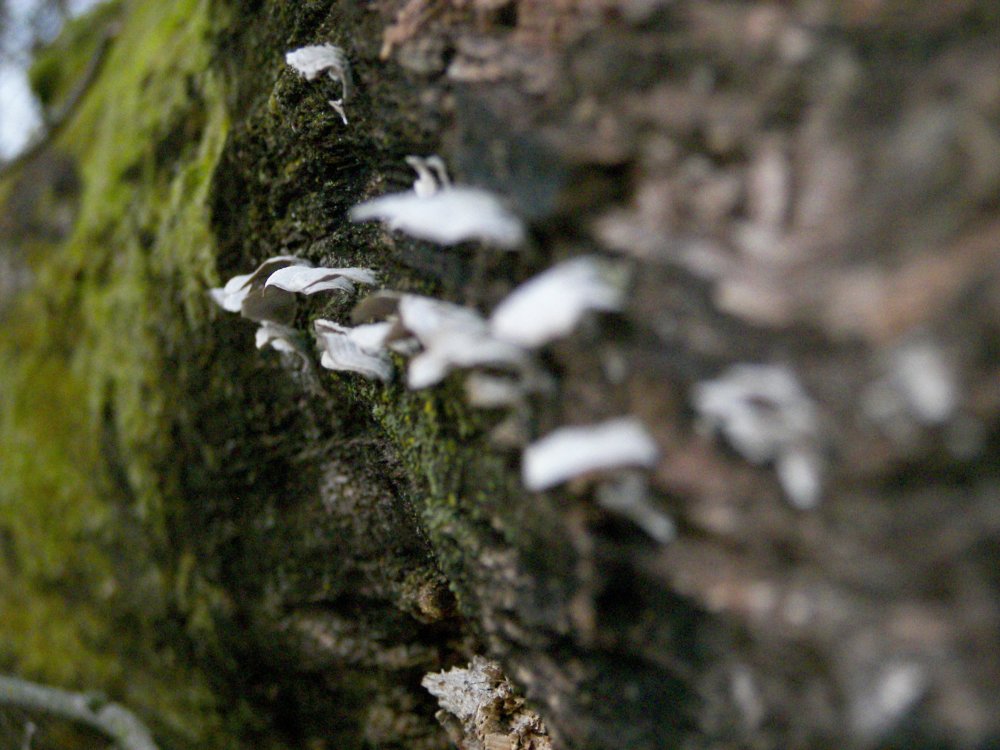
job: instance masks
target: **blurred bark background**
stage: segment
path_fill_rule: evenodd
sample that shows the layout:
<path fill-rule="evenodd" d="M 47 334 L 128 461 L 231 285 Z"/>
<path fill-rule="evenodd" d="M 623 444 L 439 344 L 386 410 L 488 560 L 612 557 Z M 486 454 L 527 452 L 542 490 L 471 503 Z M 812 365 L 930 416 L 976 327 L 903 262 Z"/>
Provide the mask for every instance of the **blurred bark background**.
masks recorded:
<path fill-rule="evenodd" d="M 76 689 L 101 688 L 148 719 L 163 746 L 470 748 L 985 748 L 1000 743 L 1000 16 L 993 0 L 754 1 L 570 0 L 186 1 L 170 8 L 135 0 L 74 23 L 36 62 L 31 79 L 47 109 L 65 100 L 105 37 L 113 39 L 95 82 L 51 147 L 1 177 L 3 480 L 0 484 L 0 606 L 33 614 L 0 619 L 0 656 L 6 669 Z M 488 312 L 517 284 L 564 258 L 595 252 L 627 265 L 632 279 L 626 311 L 594 318 L 542 355 L 559 386 L 514 414 L 475 411 L 464 403 L 461 373 L 426 393 L 303 368 L 296 358 L 253 349 L 253 326 L 214 310 L 204 291 L 278 253 L 376 269 L 387 287 L 430 294 Z M 456 180 L 502 194 L 531 228 L 527 246 L 512 254 L 471 245 L 446 249 L 345 220 L 350 205 L 411 183 L 405 155 L 442 155 Z M 803 451 L 808 469 L 780 482 L 773 450 L 760 465 L 745 459 L 734 436 L 710 435 L 696 401 L 699 386 L 745 363 L 791 373 L 811 411 L 808 429 L 783 436 L 781 451 Z M 600 478 L 537 495 L 520 487 L 519 447 L 561 425 L 589 423 L 632 413 L 654 434 L 663 458 L 649 475 Z M 357 82 L 346 128 L 328 106 L 329 93 L 283 65 L 286 50 L 327 41 L 345 49 Z M 612 492 L 671 516 L 677 537 L 664 544 L 598 500 Z M 309 298 L 298 310 L 301 329 L 320 316 L 346 321 L 355 299 Z M 754 414 L 784 425 L 787 391 L 745 397 Z M 795 494 L 818 471 L 820 492 Z"/>

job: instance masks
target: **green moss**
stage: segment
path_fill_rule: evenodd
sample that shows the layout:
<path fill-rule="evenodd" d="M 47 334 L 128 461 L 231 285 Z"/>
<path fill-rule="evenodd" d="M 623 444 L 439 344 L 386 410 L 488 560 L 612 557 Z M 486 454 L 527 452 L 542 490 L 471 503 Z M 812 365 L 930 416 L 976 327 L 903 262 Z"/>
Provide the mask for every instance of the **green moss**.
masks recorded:
<path fill-rule="evenodd" d="M 204 289 L 216 280 L 214 247 L 207 204 L 213 172 L 229 129 L 223 87 L 210 66 L 212 30 L 220 23 L 207 0 L 166 3 L 145 0 L 129 3 L 101 72 L 54 146 L 72 157 L 81 178 L 77 217 L 66 242 L 32 238 L 25 244 L 36 282 L 7 313 L 6 332 L 0 342 L 0 381 L 4 395 L 0 417 L 0 525 L 12 547 L 0 569 L 0 657 L 10 668 L 39 680 L 82 689 L 104 689 L 147 714 L 172 742 L 221 746 L 221 722 L 205 679 L 177 660 L 157 630 L 173 597 L 170 570 L 161 569 L 156 550 L 165 543 L 164 507 L 179 493 L 178 469 L 168 473 L 178 385 L 174 383 L 186 344 L 210 320 Z M 121 7 L 116 2 L 73 24 L 33 68 L 32 81 L 47 105 L 60 101 L 94 53 L 97 33 Z M 192 584 L 182 603 L 204 619 L 204 600 L 218 606 L 216 593 Z M 0 196 L 13 200 L 10 186 L 0 186 Z M 121 465 L 108 465 L 108 454 L 116 455 Z M 178 132 L 177 123 L 196 123 Z"/>
<path fill-rule="evenodd" d="M 451 581 L 460 602 L 468 592 L 462 577 L 468 559 L 477 559 L 484 536 L 481 529 L 489 525 L 491 514 L 501 507 L 518 491 L 503 457 L 488 444 L 487 429 L 489 418 L 465 406 L 459 378 L 450 378 L 443 387 L 413 393 L 400 386 L 387 388 L 372 383 L 353 388 L 354 397 L 370 410 L 376 424 L 393 447 L 411 482 L 409 499 L 431 539 L 440 565 Z"/>

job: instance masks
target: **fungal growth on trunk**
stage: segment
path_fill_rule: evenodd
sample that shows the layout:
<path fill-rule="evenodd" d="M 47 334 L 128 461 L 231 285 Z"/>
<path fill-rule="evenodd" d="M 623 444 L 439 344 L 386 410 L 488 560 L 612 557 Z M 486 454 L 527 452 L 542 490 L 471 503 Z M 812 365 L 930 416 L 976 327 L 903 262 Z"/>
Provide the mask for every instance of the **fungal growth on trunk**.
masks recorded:
<path fill-rule="evenodd" d="M 382 220 L 390 230 L 403 231 L 413 237 L 445 245 L 453 245 L 470 241 L 477 241 L 503 249 L 514 250 L 525 241 L 525 230 L 522 221 L 506 207 L 498 196 L 480 188 L 451 185 L 440 157 L 424 159 L 409 156 L 408 161 L 418 174 L 412 190 L 386 195 L 363 202 L 351 209 L 350 218 L 356 222 Z"/>
<path fill-rule="evenodd" d="M 305 46 L 288 52 L 285 57 L 286 63 L 300 74 L 308 81 L 313 81 L 324 73 L 333 81 L 341 85 L 341 98 L 328 101 L 346 126 L 348 121 L 344 105 L 350 95 L 353 84 L 350 64 L 345 53 L 341 48 L 331 44 Z"/>

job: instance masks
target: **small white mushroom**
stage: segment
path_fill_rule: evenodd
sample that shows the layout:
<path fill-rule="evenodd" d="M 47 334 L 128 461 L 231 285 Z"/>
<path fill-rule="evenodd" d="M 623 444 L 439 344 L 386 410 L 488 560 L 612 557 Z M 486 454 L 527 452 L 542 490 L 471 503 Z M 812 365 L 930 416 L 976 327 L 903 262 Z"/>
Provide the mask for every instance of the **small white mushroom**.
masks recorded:
<path fill-rule="evenodd" d="M 818 501 L 821 489 L 822 462 L 818 448 L 818 417 L 816 408 L 791 371 L 784 366 L 739 364 L 732 367 L 717 379 L 696 384 L 693 395 L 694 406 L 700 417 L 702 429 L 710 432 L 719 431 L 744 458 L 756 464 L 774 461 L 782 487 L 791 502 L 800 509 L 814 507 Z"/>
<path fill-rule="evenodd" d="M 410 156 L 405 159 L 419 174 L 412 190 L 382 196 L 355 206 L 350 213 L 352 221 L 382 220 L 390 229 L 403 231 L 414 237 L 446 245 L 475 240 L 503 248 L 511 249 L 522 243 L 524 238 L 524 228 L 520 219 L 510 212 L 495 194 L 477 188 L 452 186 L 442 160 L 437 155 L 425 158 Z"/>
<path fill-rule="evenodd" d="M 265 284 L 289 291 L 309 295 L 317 292 L 335 290 L 348 292 L 353 292 L 355 283 L 370 285 L 377 284 L 377 277 L 371 270 L 360 268 L 334 268 L 291 266 L 279 270 L 270 275 Z"/>
<path fill-rule="evenodd" d="M 519 346 L 493 337 L 484 318 L 472 309 L 426 296 L 394 293 L 382 290 L 363 300 L 355 309 L 355 316 L 364 319 L 373 317 L 393 318 L 397 321 L 386 337 L 388 347 L 412 357 L 409 364 L 407 383 L 411 389 L 421 389 L 437 384 L 455 369 L 485 368 L 517 373 L 523 383 L 540 383 L 542 379 L 535 376 L 537 368 L 526 350 Z"/>
<path fill-rule="evenodd" d="M 404 295 L 399 299 L 398 312 L 401 325 L 416 337 L 423 348 L 422 352 L 413 357 L 408 368 L 408 386 L 413 389 L 420 389 L 439 383 L 451 370 L 481 367 L 527 372 L 532 364 L 523 348 L 491 337 L 486 321 L 474 310 L 447 302 L 417 295 Z"/>
<path fill-rule="evenodd" d="M 314 322 L 314 326 L 321 351 L 320 364 L 327 369 L 354 372 L 371 379 L 377 379 L 387 383 L 392 377 L 392 365 L 384 349 L 384 337 L 387 332 L 386 326 L 380 324 L 360 326 L 353 328 L 342 326 L 332 321 L 320 319 Z"/>
<path fill-rule="evenodd" d="M 329 334 L 342 335 L 347 337 L 364 351 L 371 354 L 380 354 L 386 351 L 386 338 L 393 325 L 389 323 L 382 323 L 364 324 L 352 327 L 343 325 L 326 319 L 315 319 L 314 328 L 318 335 Z"/>
<path fill-rule="evenodd" d="M 280 324 L 290 324 L 294 318 L 295 310 L 295 301 L 292 295 L 280 289 L 265 289 L 265 282 L 275 272 L 285 267 L 305 264 L 309 262 L 292 256 L 283 255 L 270 258 L 261 263 L 253 273 L 234 276 L 223 287 L 210 289 L 209 294 L 214 301 L 229 312 L 240 312 L 244 317 L 259 322 L 269 321 Z"/>
<path fill-rule="evenodd" d="M 629 417 L 611 420 L 597 425 L 559 428 L 526 448 L 522 460 L 522 475 L 525 486 L 532 491 L 542 491 L 586 473 L 628 467 L 650 468 L 655 464 L 659 455 L 658 447 L 641 422 L 634 418 Z"/>
<path fill-rule="evenodd" d="M 393 327 L 391 323 L 384 322 L 380 323 L 364 324 L 347 329 L 347 336 L 364 351 L 371 354 L 383 354 L 387 348 L 387 339 Z"/>
<path fill-rule="evenodd" d="M 955 370 L 937 343 L 932 338 L 910 337 L 879 355 L 878 367 L 882 375 L 868 385 L 862 395 L 860 403 L 865 416 L 877 424 L 881 430 L 899 444 L 910 444 L 919 437 L 921 427 L 950 426 L 954 428 L 962 422 L 955 419 L 960 399 Z"/>
<path fill-rule="evenodd" d="M 591 256 L 585 256 L 560 263 L 519 286 L 496 307 L 490 319 L 490 329 L 496 337 L 526 347 L 535 348 L 571 333 L 586 313 L 592 310 L 615 311 L 622 309 L 624 301 L 624 275 L 620 268 Z"/>
<path fill-rule="evenodd" d="M 288 52 L 285 57 L 286 63 L 294 69 L 308 81 L 312 81 L 325 72 L 332 80 L 341 84 L 342 90 L 342 101 L 346 101 L 350 97 L 352 82 L 351 69 L 345 53 L 341 48 L 331 44 L 307 46 Z"/>
<path fill-rule="evenodd" d="M 437 384 L 453 370 L 480 367 L 519 371 L 527 370 L 530 366 L 530 357 L 523 349 L 510 343 L 491 338 L 488 334 L 456 330 L 450 330 L 428 340 L 423 351 L 412 358 L 408 370 L 408 386 L 412 389 L 420 389 Z"/>
<path fill-rule="evenodd" d="M 472 335 L 486 334 L 488 330 L 485 320 L 473 309 L 445 301 L 419 295 L 404 295 L 399 299 L 398 313 L 403 326 L 415 335 L 422 344 L 427 345 L 442 336 L 457 332 Z"/>
<path fill-rule="evenodd" d="M 264 261 L 251 274 L 243 274 L 232 277 L 223 287 L 210 289 L 209 293 L 213 300 L 227 311 L 232 312 L 239 312 L 243 301 L 249 292 L 251 288 L 262 285 L 271 273 L 286 266 L 298 264 L 307 264 L 309 262 L 292 256 L 281 255 L 269 258 Z"/>
<path fill-rule="evenodd" d="M 694 405 L 706 428 L 721 431 L 737 451 L 753 463 L 762 463 L 774 458 L 783 447 L 799 438 L 811 436 L 816 430 L 815 408 L 791 371 L 784 366 L 740 364 L 730 368 L 719 378 L 697 384 L 694 390 Z"/>
<path fill-rule="evenodd" d="M 248 282 L 252 274 L 244 274 L 232 277 L 223 287 L 210 289 L 209 293 L 213 300 L 227 312 L 239 313 L 244 300 L 250 290 Z"/>

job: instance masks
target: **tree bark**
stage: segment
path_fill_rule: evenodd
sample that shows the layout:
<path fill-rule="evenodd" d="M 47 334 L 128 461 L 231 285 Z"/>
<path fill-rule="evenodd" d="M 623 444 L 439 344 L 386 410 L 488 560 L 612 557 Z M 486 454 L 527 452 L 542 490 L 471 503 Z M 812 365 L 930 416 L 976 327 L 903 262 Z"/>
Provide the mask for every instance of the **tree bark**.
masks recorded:
<path fill-rule="evenodd" d="M 153 493 L 159 506 L 138 525 L 169 585 L 159 617 L 181 624 L 172 636 L 220 694 L 264 718 L 242 740 L 336 747 L 462 747 L 651 748 L 985 748 L 1000 741 L 999 578 L 1000 416 L 1000 19 L 992 1 L 751 3 L 637 0 L 385 0 L 381 2 L 214 3 L 209 79 L 191 75 L 187 108 L 167 113 L 145 164 L 155 179 L 178 179 L 206 150 L 215 96 L 229 119 L 224 144 L 204 172 L 212 261 L 222 282 L 274 255 L 294 254 L 321 265 L 372 267 L 386 289 L 425 293 L 489 313 L 515 286 L 563 259 L 593 253 L 623 266 L 632 281 L 623 311 L 592 316 L 538 356 L 556 385 L 516 410 L 479 411 L 466 404 L 461 372 L 431 390 L 409 391 L 399 357 L 396 382 L 384 386 L 252 347 L 253 325 L 192 301 L 193 313 L 165 304 L 157 360 L 168 369 L 164 445 L 142 463 L 155 479 L 141 483 L 119 391 L 107 397 L 105 462 L 128 506 Z M 404 156 L 440 154 L 456 182 L 500 194 L 530 230 L 522 249 L 509 253 L 471 243 L 448 249 L 347 218 L 351 205 L 412 184 Z M 563 425 L 590 424 L 635 415 L 655 438 L 661 457 L 649 473 L 591 476 L 545 493 L 527 492 L 519 479 L 521 447 Z M 351 62 L 355 87 L 344 124 L 328 104 L 340 87 L 304 79 L 282 63 L 286 51 L 317 42 L 338 44 Z M 122 231 L 151 247 L 149 264 L 166 298 L 202 281 L 157 261 L 158 239 L 186 217 L 180 201 Z M 300 302 L 295 325 L 306 332 L 319 316 L 347 323 L 356 297 L 316 295 Z M 466 668 L 430 684 L 468 685 L 479 701 L 465 719 L 421 686 L 428 674 Z M 673 521 L 674 539 L 653 538 L 637 515 L 616 511 L 608 495 Z M 720 415 L 705 404 L 710 383 L 733 385 Z"/>

